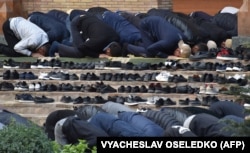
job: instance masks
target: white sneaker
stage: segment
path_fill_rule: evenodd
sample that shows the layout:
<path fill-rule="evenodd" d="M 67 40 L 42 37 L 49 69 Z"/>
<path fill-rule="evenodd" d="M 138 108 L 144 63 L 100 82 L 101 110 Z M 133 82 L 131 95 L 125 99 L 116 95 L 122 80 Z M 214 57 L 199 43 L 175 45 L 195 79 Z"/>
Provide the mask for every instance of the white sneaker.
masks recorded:
<path fill-rule="evenodd" d="M 246 103 L 244 105 L 245 109 L 250 109 L 250 104 Z"/>
<path fill-rule="evenodd" d="M 146 104 L 151 105 L 155 105 L 156 101 L 160 99 L 160 97 L 156 96 L 151 97 L 147 98 L 147 100 Z"/>
<path fill-rule="evenodd" d="M 35 84 L 34 83 L 30 83 L 29 86 L 29 91 L 34 91 L 35 89 Z"/>
<path fill-rule="evenodd" d="M 200 86 L 199 93 L 200 94 L 205 94 L 206 92 L 206 86 L 204 85 L 202 86 Z"/>
<path fill-rule="evenodd" d="M 174 76 L 169 73 L 171 72 L 163 71 L 161 72 L 154 78 L 158 81 L 168 81 L 169 77 Z"/>
<path fill-rule="evenodd" d="M 241 79 L 245 79 L 246 74 L 236 74 L 232 77 L 235 78 L 237 80 Z"/>
<path fill-rule="evenodd" d="M 48 75 L 48 73 L 42 72 L 40 72 L 40 74 L 38 78 L 38 79 L 43 80 L 49 80 L 50 79 Z"/>
<path fill-rule="evenodd" d="M 36 91 L 40 91 L 41 83 L 39 82 L 35 84 L 34 88 Z"/>
<path fill-rule="evenodd" d="M 211 95 L 218 94 L 217 88 L 216 90 L 212 85 L 208 85 L 206 88 L 206 92 L 204 93 Z"/>

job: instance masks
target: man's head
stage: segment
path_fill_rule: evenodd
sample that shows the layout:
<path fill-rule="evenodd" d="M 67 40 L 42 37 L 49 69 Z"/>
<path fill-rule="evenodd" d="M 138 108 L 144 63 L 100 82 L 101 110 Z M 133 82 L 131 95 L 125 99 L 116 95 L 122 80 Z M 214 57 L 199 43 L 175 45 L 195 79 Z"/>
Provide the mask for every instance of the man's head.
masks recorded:
<path fill-rule="evenodd" d="M 191 53 L 191 47 L 187 44 L 185 44 L 183 40 L 180 40 L 178 43 L 178 48 L 175 50 L 174 55 L 175 56 L 185 58 L 189 58 L 189 57 Z"/>
<path fill-rule="evenodd" d="M 208 50 L 215 49 L 217 49 L 217 43 L 216 45 L 215 41 L 211 40 L 210 39 L 207 43 Z"/>
<path fill-rule="evenodd" d="M 47 55 L 51 45 L 48 43 L 45 44 L 41 46 L 42 47 L 37 48 L 35 52 L 40 54 L 44 56 L 46 56 Z"/>
<path fill-rule="evenodd" d="M 201 42 L 197 44 L 192 47 L 192 54 L 194 54 L 200 51 L 208 51 L 208 49 L 207 44 L 206 44 L 202 42 Z"/>
<path fill-rule="evenodd" d="M 108 44 L 103 50 L 105 53 L 106 54 L 109 56 L 114 57 L 118 57 L 122 56 L 122 50 L 120 44 L 116 42 L 112 42 Z"/>
<path fill-rule="evenodd" d="M 225 43 L 225 47 L 228 48 L 232 48 L 232 39 L 226 39 Z"/>

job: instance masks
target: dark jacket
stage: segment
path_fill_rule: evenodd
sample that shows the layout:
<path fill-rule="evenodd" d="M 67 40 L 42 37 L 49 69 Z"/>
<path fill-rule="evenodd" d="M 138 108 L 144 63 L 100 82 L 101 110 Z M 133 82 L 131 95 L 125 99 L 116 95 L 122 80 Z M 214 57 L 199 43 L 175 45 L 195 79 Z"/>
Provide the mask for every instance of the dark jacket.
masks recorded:
<path fill-rule="evenodd" d="M 66 25 L 60 21 L 53 17 L 47 14 L 40 12 L 34 12 L 30 14 L 29 15 L 29 20 L 38 26 L 46 32 L 49 38 L 49 42 L 51 43 L 54 41 L 62 42 L 64 39 L 68 39 L 70 34 L 66 27 Z"/>
<path fill-rule="evenodd" d="M 26 118 L 25 118 L 20 115 L 9 111 L 4 109 L 0 109 L 0 123 L 1 123 L 8 126 L 13 121 L 19 124 L 26 125 L 24 126 L 29 126 L 31 122 L 31 121 Z"/>
<path fill-rule="evenodd" d="M 96 7 L 91 7 L 86 11 L 89 13 L 95 16 L 99 19 L 102 20 L 103 16 L 102 18 L 102 14 L 106 11 L 110 11 L 106 8 L 104 7 L 100 7 L 98 6 Z"/>
<path fill-rule="evenodd" d="M 203 137 L 227 137 L 232 136 L 232 135 L 231 131 L 227 131 L 225 128 L 228 126 L 225 122 L 221 122 L 218 118 L 212 115 L 204 113 L 199 113 L 201 114 L 196 114 L 194 118 L 191 121 L 188 127 L 186 128 L 188 128 L 194 133 L 198 136 Z M 185 126 L 185 123 L 184 124 Z"/>
<path fill-rule="evenodd" d="M 98 57 L 100 56 L 98 55 L 103 53 L 103 49 L 110 43 L 114 41 L 119 42 L 120 38 L 119 36 L 114 29 L 96 17 L 92 15 L 88 15 L 86 14 L 83 16 L 77 16 L 72 20 L 71 27 L 74 47 L 75 47 L 86 56 L 94 57 Z"/>
<path fill-rule="evenodd" d="M 149 110 L 148 111 L 141 113 L 141 114 L 154 122 L 160 126 L 164 129 L 165 129 L 174 125 L 182 125 L 182 123 L 177 120 L 171 115 L 163 111 Z"/>
<path fill-rule="evenodd" d="M 240 105 L 240 104 L 228 101 L 221 101 L 213 103 L 212 103 L 209 108 L 209 110 L 215 113 L 216 114 L 218 114 L 219 118 L 221 118 L 228 115 L 233 115 L 243 118 L 245 117 L 245 111 L 244 106 Z"/>
<path fill-rule="evenodd" d="M 183 32 L 173 25 L 165 20 L 164 18 L 157 16 L 149 16 L 144 18 L 142 18 L 140 23 L 140 27 L 153 41 L 153 43 L 147 47 L 147 53 L 156 54 L 151 56 L 155 56 L 158 52 L 163 52 L 169 55 L 173 55 L 174 50 L 178 47 L 178 42 L 182 39 L 186 39 L 185 34 L 184 36 Z"/>
<path fill-rule="evenodd" d="M 173 13 L 171 12 L 173 11 L 166 9 L 152 8 L 148 10 L 147 13 L 148 15 L 155 16 L 159 16 L 165 18 L 169 13 Z"/>
<path fill-rule="evenodd" d="M 117 13 L 109 11 L 105 11 L 103 14 L 103 22 L 107 23 L 110 27 L 111 27 L 119 34 L 120 38 L 120 43 L 122 44 L 126 42 L 127 43 L 134 44 L 139 41 L 141 40 L 141 34 L 138 28 L 137 28 L 127 20 L 123 17 L 121 16 Z"/>
<path fill-rule="evenodd" d="M 49 114 L 48 115 L 45 121 L 44 126 L 45 132 L 47 135 L 49 139 L 54 140 L 55 140 L 55 137 L 54 132 L 55 126 L 57 122 L 58 121 L 64 118 L 69 116 L 73 116 L 77 114 L 77 112 L 73 110 L 69 110 L 65 109 L 67 110 L 58 110 L 54 111 Z"/>
<path fill-rule="evenodd" d="M 192 18 L 186 15 L 187 16 L 179 15 L 178 13 L 172 12 L 173 13 L 168 13 L 165 17 L 165 19 L 173 25 L 175 26 L 182 31 L 185 36 L 186 36 L 186 40 L 184 40 L 186 43 L 191 45 L 192 46 L 202 41 L 202 38 L 200 33 L 199 28 L 196 24 L 192 22 Z"/>
<path fill-rule="evenodd" d="M 206 36 L 207 40 L 204 41 L 207 42 L 208 40 L 212 40 L 216 42 L 217 46 L 221 46 L 221 43 L 227 39 L 228 38 L 228 34 L 227 33 L 225 29 L 224 31 L 224 29 L 209 21 L 205 20 L 201 18 L 195 18 L 194 23 L 195 23 L 200 27 L 202 31 L 204 36 Z M 205 39 L 203 36 L 203 40 Z"/>
<path fill-rule="evenodd" d="M 102 112 L 99 112 L 91 118 L 90 123 L 96 126 L 97 127 L 99 127 L 106 132 L 109 136 L 120 137 L 141 137 L 146 136 L 143 132 L 143 131 L 122 120 L 111 114 Z"/>
<path fill-rule="evenodd" d="M 139 129 L 143 131 L 146 137 L 147 136 L 152 136 L 156 137 L 163 136 L 164 132 L 164 129 L 154 122 L 146 117 L 136 112 L 121 112 L 119 113 L 118 114 L 118 118 L 119 118 L 124 121 L 128 123 L 134 127 Z"/>
<path fill-rule="evenodd" d="M 182 124 L 183 124 L 183 123 L 186 119 L 187 117 L 191 115 L 192 114 L 187 111 L 182 109 L 183 108 L 168 107 L 163 107 L 159 110 L 164 112 L 166 113 L 173 117 Z"/>
<path fill-rule="evenodd" d="M 219 13 L 215 15 L 214 16 L 212 19 L 212 23 L 213 23 L 220 27 L 226 31 L 228 35 L 228 38 L 230 38 L 234 36 L 237 36 L 238 34 L 238 19 L 237 14 L 227 13 Z"/>
<path fill-rule="evenodd" d="M 101 107 L 93 105 L 82 105 L 80 106 L 76 108 L 75 107 L 75 111 L 78 113 L 78 117 L 82 119 L 83 120 L 87 120 L 93 116 L 97 113 L 101 111 L 101 112 L 105 112 L 106 111 L 101 108 Z"/>
<path fill-rule="evenodd" d="M 67 118 L 62 127 L 62 131 L 63 133 L 66 137 L 68 141 L 68 143 L 72 144 L 76 144 L 79 142 L 79 138 L 81 140 L 86 140 L 90 148 L 97 145 L 97 137 L 107 137 L 108 135 L 107 133 L 100 128 L 97 127 L 91 124 L 90 123 L 79 118 L 74 116 L 71 116 Z"/>
<path fill-rule="evenodd" d="M 46 13 L 49 15 L 57 19 L 65 24 L 66 20 L 67 16 L 68 18 L 68 13 L 65 12 L 65 11 L 54 9 L 50 10 Z"/>

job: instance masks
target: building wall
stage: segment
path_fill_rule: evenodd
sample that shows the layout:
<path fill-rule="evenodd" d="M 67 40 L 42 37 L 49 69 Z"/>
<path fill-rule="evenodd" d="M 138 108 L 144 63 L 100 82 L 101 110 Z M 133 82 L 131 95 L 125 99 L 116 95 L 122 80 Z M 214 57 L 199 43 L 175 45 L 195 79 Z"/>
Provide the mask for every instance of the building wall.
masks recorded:
<path fill-rule="evenodd" d="M 223 7 L 228 6 L 233 6 L 237 8 L 238 8 L 242 5 L 243 1 L 244 0 L 172 0 L 173 4 L 173 11 L 177 11 L 182 12 L 188 14 L 194 11 L 202 11 L 206 12 L 211 15 L 213 15 L 221 10 Z"/>
<path fill-rule="evenodd" d="M 114 11 L 119 10 L 123 10 L 133 12 L 145 12 L 152 8 L 164 8 L 171 9 L 172 7 L 172 0 L 22 0 L 24 8 L 30 13 L 31 12 L 36 11 L 47 12 L 48 10 L 55 9 L 66 11 L 70 9 L 85 9 L 98 6 L 107 8 L 110 10 Z"/>

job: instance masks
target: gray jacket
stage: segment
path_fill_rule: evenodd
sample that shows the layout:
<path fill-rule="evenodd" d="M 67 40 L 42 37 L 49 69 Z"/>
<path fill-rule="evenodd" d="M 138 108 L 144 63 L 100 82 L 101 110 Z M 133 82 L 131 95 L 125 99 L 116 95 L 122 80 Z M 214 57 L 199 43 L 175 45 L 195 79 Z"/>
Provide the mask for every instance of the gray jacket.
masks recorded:
<path fill-rule="evenodd" d="M 37 49 L 43 45 L 49 42 L 48 36 L 44 30 L 43 30 L 35 24 L 26 19 L 22 17 L 16 17 L 8 19 L 10 20 L 10 29 L 14 32 L 16 37 L 21 40 L 14 46 L 14 50 L 19 53 L 29 56 L 31 55 L 32 51 L 36 50 Z"/>

